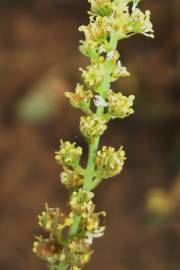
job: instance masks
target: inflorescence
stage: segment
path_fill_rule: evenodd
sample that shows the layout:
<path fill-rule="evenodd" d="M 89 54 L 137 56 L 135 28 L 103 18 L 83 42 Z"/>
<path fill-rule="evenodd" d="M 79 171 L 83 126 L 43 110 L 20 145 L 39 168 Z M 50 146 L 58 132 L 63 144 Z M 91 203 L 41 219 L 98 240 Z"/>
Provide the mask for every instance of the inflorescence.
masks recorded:
<path fill-rule="evenodd" d="M 112 83 L 120 77 L 126 77 L 130 75 L 126 67 L 122 65 L 117 47 L 118 41 L 128 38 L 136 34 L 141 34 L 153 38 L 153 29 L 150 20 L 150 10 L 143 12 L 137 7 L 140 0 L 88 0 L 91 6 L 89 13 L 90 23 L 86 26 L 81 26 L 78 30 L 84 33 L 86 39 L 80 42 L 80 51 L 86 56 L 90 58 L 90 64 L 85 68 L 80 68 L 82 81 L 76 85 L 75 92 L 66 92 L 65 94 L 73 107 L 81 109 L 84 114 L 80 119 L 80 131 L 87 141 L 89 149 L 88 159 L 86 168 L 81 167 L 81 160 L 83 152 L 82 147 L 68 141 L 60 140 L 60 149 L 55 152 L 55 158 L 58 164 L 62 166 L 63 171 L 60 175 L 61 182 L 70 191 L 69 209 L 69 213 L 64 213 L 60 208 L 50 208 L 47 204 L 44 212 L 38 216 L 39 225 L 47 232 L 47 237 L 36 237 L 33 248 L 36 255 L 45 261 L 51 270 L 81 270 L 89 261 L 93 252 L 92 245 L 94 238 L 101 237 L 104 233 L 105 228 L 104 223 L 105 212 L 96 212 L 95 205 L 93 202 L 94 195 L 93 190 L 103 180 L 118 174 L 122 171 L 126 156 L 122 146 L 117 150 L 112 147 L 104 146 L 99 150 L 99 140 L 107 128 L 108 122 L 113 119 L 123 119 L 134 113 L 133 107 L 134 95 L 126 96 L 121 92 L 114 91 L 110 88 Z"/>

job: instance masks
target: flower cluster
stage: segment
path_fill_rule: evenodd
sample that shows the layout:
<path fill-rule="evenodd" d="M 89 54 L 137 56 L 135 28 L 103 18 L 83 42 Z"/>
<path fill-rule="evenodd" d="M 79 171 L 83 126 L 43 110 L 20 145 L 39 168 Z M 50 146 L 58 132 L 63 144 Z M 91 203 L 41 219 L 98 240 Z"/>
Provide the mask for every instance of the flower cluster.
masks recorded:
<path fill-rule="evenodd" d="M 90 65 L 88 65 L 85 69 L 79 68 L 82 73 L 82 78 L 86 87 L 87 87 L 92 90 L 91 91 L 87 93 L 87 98 L 92 98 L 92 92 L 99 93 L 98 87 L 102 84 L 105 72 L 105 58 L 101 56 L 99 59 L 100 60 L 99 62 L 95 61 L 92 61 Z M 121 61 L 117 59 L 119 58 L 119 54 L 117 54 L 117 51 L 110 51 L 107 55 L 106 61 L 111 61 L 112 65 L 112 69 L 110 75 L 110 82 L 114 82 L 115 81 L 120 77 L 125 77 L 129 76 L 129 72 L 128 72 L 126 67 L 122 65 Z M 75 107 L 74 103 L 73 106 Z M 69 93 L 68 96 L 69 98 Z"/>
<path fill-rule="evenodd" d="M 62 209 L 56 208 L 49 208 L 47 204 L 46 205 L 46 211 L 43 211 L 40 216 L 39 214 L 38 217 L 39 225 L 46 231 L 53 231 L 57 230 L 57 235 L 59 233 L 58 231 L 62 229 L 63 226 L 64 227 L 68 224 L 65 222 L 67 222 L 65 214 L 60 210 Z M 61 227 L 58 225 L 61 224 L 62 227 Z"/>
<path fill-rule="evenodd" d="M 83 174 L 79 173 L 78 174 L 78 170 L 73 170 L 69 168 L 64 166 L 63 168 L 64 170 L 60 175 L 61 180 L 62 184 L 66 186 L 66 188 L 71 189 L 77 188 L 81 186 L 82 186 L 83 182 Z"/>
<path fill-rule="evenodd" d="M 130 95 L 129 97 L 124 96 L 121 92 L 117 93 L 112 92 L 114 91 L 109 91 L 107 99 L 108 99 L 108 104 L 109 104 L 108 108 L 108 112 L 112 119 L 113 118 L 120 118 L 122 119 L 134 113 L 134 111 L 132 108 L 135 97 L 134 95 Z"/>
<path fill-rule="evenodd" d="M 117 37 L 118 40 L 129 37 L 137 33 L 139 33 L 149 37 L 154 37 L 153 32 L 152 24 L 150 21 L 150 11 L 148 10 L 144 12 L 137 8 L 137 3 L 140 1 L 134 0 L 116 0 L 112 1 L 100 0 L 88 0 L 91 4 L 91 11 L 90 24 L 87 26 L 82 26 L 78 29 L 84 32 L 85 36 L 85 41 L 82 41 L 81 50 L 85 55 L 92 56 L 92 52 L 96 53 L 107 52 L 109 51 L 110 45 L 108 41 L 112 34 Z M 132 3 L 132 10 L 130 7 L 129 3 Z"/>
<path fill-rule="evenodd" d="M 55 154 L 55 158 L 60 165 L 70 166 L 71 167 L 75 167 L 79 164 L 80 158 L 82 154 L 82 148 L 78 146 L 77 148 L 75 145 L 75 143 L 70 143 L 69 141 L 63 142 L 61 139 L 60 143 L 60 147 L 59 151 L 56 151 Z"/>
<path fill-rule="evenodd" d="M 57 161 L 62 167 L 63 168 L 63 172 L 61 172 L 60 177 L 62 184 L 66 186 L 68 189 L 72 189 L 77 188 L 83 185 L 84 179 L 84 172 L 83 168 L 79 165 L 81 156 L 82 154 L 82 148 L 74 143 L 70 143 L 69 141 L 63 142 L 61 139 L 60 144 L 60 150 L 55 152 L 55 158 Z"/>
<path fill-rule="evenodd" d="M 120 173 L 123 167 L 125 159 L 126 159 L 125 154 L 125 153 L 122 146 L 120 147 L 118 151 L 114 151 L 116 150 L 112 147 L 103 146 L 102 150 L 101 150 L 97 152 L 96 161 L 96 169 L 97 177 L 108 178 Z"/>
<path fill-rule="evenodd" d="M 82 73 L 82 78 L 84 82 L 87 87 L 94 88 L 98 86 L 102 81 L 103 80 L 104 66 L 104 58 L 102 57 L 99 62 L 95 62 L 93 61 L 90 66 L 89 64 L 86 68 L 87 69 L 80 68 L 80 70 Z"/>
<path fill-rule="evenodd" d="M 71 241 L 68 243 L 64 252 L 64 257 L 73 270 L 78 270 L 85 266 L 89 261 L 91 256 L 92 252 L 90 245 L 85 242 L 84 239 L 77 239 L 79 238 L 75 239 Z"/>
<path fill-rule="evenodd" d="M 93 239 L 96 238 L 100 237 L 104 234 L 105 226 L 101 226 L 100 223 L 100 218 L 101 216 L 105 216 L 105 212 L 95 212 L 95 205 L 92 200 L 94 196 L 94 193 L 85 191 L 82 189 L 77 190 L 79 191 L 74 191 L 72 195 L 70 200 L 70 204 L 72 212 L 78 215 L 81 215 L 82 219 L 81 220 L 81 229 L 82 229 L 81 233 L 84 232 L 85 242 L 91 245 L 93 243 Z"/>
<path fill-rule="evenodd" d="M 102 117 L 102 118 L 99 117 L 94 114 L 90 116 L 82 116 L 80 122 L 80 130 L 83 135 L 87 138 L 90 139 L 102 135 L 107 128 L 106 122 L 107 122 L 105 118 Z"/>
<path fill-rule="evenodd" d="M 39 257 L 49 263 L 54 263 L 52 264 L 57 265 L 63 261 L 73 269 L 81 269 L 90 259 L 91 255 L 93 252 L 91 247 L 94 238 L 100 237 L 104 234 L 105 226 L 100 226 L 100 217 L 106 214 L 103 212 L 95 212 L 95 206 L 92 200 L 93 196 L 94 196 L 92 192 L 88 192 L 81 189 L 77 190 L 79 191 L 74 191 L 70 199 L 70 207 L 71 211 L 69 215 L 65 215 L 59 208 L 49 208 L 46 204 L 46 211 L 42 212 L 42 214 L 38 216 L 39 224 L 42 228 L 50 234 L 49 238 L 38 237 L 34 243 L 33 248 L 34 253 Z M 73 224 L 74 220 L 77 215 L 82 217 L 79 226 L 78 231 L 78 235 L 72 238 L 71 235 L 66 236 L 66 228 L 68 228 Z"/>

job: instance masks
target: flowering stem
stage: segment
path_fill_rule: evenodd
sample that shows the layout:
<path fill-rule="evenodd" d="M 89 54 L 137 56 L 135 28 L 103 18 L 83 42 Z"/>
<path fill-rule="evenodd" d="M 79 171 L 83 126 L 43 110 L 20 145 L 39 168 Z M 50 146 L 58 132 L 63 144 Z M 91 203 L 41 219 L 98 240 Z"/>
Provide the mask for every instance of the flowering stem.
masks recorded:
<path fill-rule="evenodd" d="M 124 77 L 129 76 L 129 72 L 121 63 L 119 54 L 117 50 L 117 42 L 122 39 L 127 38 L 137 33 L 141 33 L 149 37 L 153 37 L 153 32 L 152 25 L 150 21 L 150 11 L 143 12 L 136 7 L 140 0 L 87 0 L 91 4 L 90 21 L 87 26 L 82 26 L 78 29 L 84 33 L 86 39 L 81 42 L 80 49 L 82 53 L 90 58 L 90 63 L 85 69 L 81 68 L 83 82 L 77 85 L 74 93 L 70 92 L 66 92 L 66 97 L 68 97 L 72 106 L 80 109 L 86 114 L 80 118 L 80 130 L 83 136 L 87 139 L 88 145 L 88 154 L 87 165 L 85 169 L 80 166 L 79 162 L 83 153 L 83 149 L 75 143 L 60 141 L 60 150 L 55 152 L 55 157 L 57 161 L 63 168 L 61 175 L 61 181 L 67 188 L 70 192 L 70 198 L 69 202 L 70 210 L 69 214 L 65 214 L 60 208 L 50 208 L 46 204 L 46 211 L 38 216 L 39 224 L 47 232 L 49 232 L 49 237 L 45 238 L 40 235 L 34 243 L 33 250 L 37 256 L 48 262 L 49 269 L 54 270 L 80 270 L 88 263 L 93 252 L 91 246 L 93 242 L 94 238 L 100 237 L 104 234 L 105 226 L 101 226 L 100 217 L 105 215 L 104 212 L 95 212 L 95 205 L 93 202 L 94 193 L 92 191 L 102 180 L 112 177 L 120 173 L 123 167 L 126 156 L 122 146 L 116 151 L 114 147 L 103 146 L 98 152 L 100 139 L 102 135 L 107 128 L 107 124 L 110 120 L 115 118 L 124 119 L 134 112 L 133 107 L 134 95 L 124 96 L 121 92 L 117 93 L 110 89 L 110 85 L 120 77 Z M 94 102 L 96 109 L 92 106 L 92 102 Z"/>
<path fill-rule="evenodd" d="M 95 165 L 95 160 L 99 144 L 100 138 L 100 136 L 96 138 L 95 137 L 94 141 L 89 143 L 89 149 L 87 167 L 86 169 L 85 182 L 83 186 L 83 190 L 89 191 L 94 187 L 93 182 L 94 173 Z M 104 65 L 104 78 L 101 85 L 99 86 L 98 90 L 102 96 L 105 96 L 109 88 L 110 84 L 110 78 L 112 70 L 112 64 L 110 60 L 107 60 Z M 68 237 L 72 237 L 77 234 L 77 233 L 81 219 L 81 216 L 77 215 L 74 219 L 74 222 L 71 227 L 69 231 Z M 96 115 L 101 117 L 104 113 L 104 107 L 98 107 L 96 111 Z M 68 269 L 67 268 L 63 268 L 65 263 L 61 263 L 59 269 L 60 270 Z M 117 39 L 115 43 L 113 39 L 114 44 L 113 44 L 116 48 L 117 44 Z"/>
<path fill-rule="evenodd" d="M 83 188 L 85 190 L 91 190 L 92 188 L 92 180 L 94 175 L 95 159 L 97 152 L 99 144 L 100 138 L 100 136 L 96 138 L 95 139 L 93 143 L 89 143 L 89 154 L 86 172 L 85 181 Z M 107 60 L 104 65 L 104 78 L 101 85 L 97 89 L 101 96 L 104 97 L 105 97 L 108 90 L 109 90 L 111 73 L 112 71 L 112 62 L 109 60 Z M 96 115 L 99 116 L 103 116 L 104 112 L 104 107 L 98 107 L 96 111 Z M 114 48 L 115 49 L 117 45 L 117 39 L 114 39 L 114 35 L 110 43 L 112 43 Z"/>

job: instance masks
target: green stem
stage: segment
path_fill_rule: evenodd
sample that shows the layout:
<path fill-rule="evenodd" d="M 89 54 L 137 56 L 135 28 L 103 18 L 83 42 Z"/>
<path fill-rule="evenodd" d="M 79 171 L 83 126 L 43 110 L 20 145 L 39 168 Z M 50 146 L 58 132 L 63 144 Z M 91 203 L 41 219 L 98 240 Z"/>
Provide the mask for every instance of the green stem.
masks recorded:
<path fill-rule="evenodd" d="M 88 160 L 86 173 L 85 178 L 85 182 L 83 186 L 83 190 L 87 190 L 87 191 L 91 190 L 91 183 L 94 175 L 95 161 L 97 151 L 100 139 L 100 137 L 98 137 L 94 139 L 94 143 L 89 143 L 89 149 Z"/>
<path fill-rule="evenodd" d="M 74 217 L 74 222 L 72 226 L 71 226 L 68 234 L 68 238 L 71 238 L 77 233 L 79 225 L 81 218 L 81 216 L 77 215 Z"/>
<path fill-rule="evenodd" d="M 92 190 L 100 184 L 102 180 L 102 178 L 97 178 L 93 180 L 91 186 L 91 190 Z"/>

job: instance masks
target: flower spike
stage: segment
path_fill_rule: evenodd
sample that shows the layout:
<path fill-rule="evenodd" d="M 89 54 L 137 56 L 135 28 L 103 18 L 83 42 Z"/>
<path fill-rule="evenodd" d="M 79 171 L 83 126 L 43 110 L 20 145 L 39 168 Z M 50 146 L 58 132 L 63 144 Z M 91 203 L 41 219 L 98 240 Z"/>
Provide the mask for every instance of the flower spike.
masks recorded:
<path fill-rule="evenodd" d="M 87 164 L 84 169 L 81 164 L 81 160 L 83 153 L 83 149 L 75 143 L 61 140 L 59 150 L 55 152 L 55 158 L 62 169 L 60 176 L 61 182 L 69 191 L 69 212 L 65 213 L 59 208 L 50 208 L 46 203 L 45 210 L 38 217 L 38 223 L 44 230 L 48 234 L 46 238 L 40 236 L 36 238 L 33 247 L 33 252 L 40 258 L 46 262 L 50 270 L 82 270 L 92 257 L 94 239 L 103 236 L 105 231 L 104 219 L 107 214 L 103 211 L 97 212 L 94 200 L 94 188 L 103 181 L 120 173 L 123 169 L 126 158 L 125 152 L 122 145 L 117 151 L 114 147 L 108 146 L 103 146 L 99 150 L 99 143 L 101 137 L 107 129 L 108 122 L 113 119 L 123 119 L 130 116 L 134 113 L 133 105 L 135 97 L 132 95 L 127 96 L 120 92 L 116 92 L 111 89 L 111 83 L 115 81 L 120 77 L 124 78 L 130 75 L 127 69 L 121 62 L 121 56 L 117 49 L 118 42 L 137 34 L 141 34 L 145 36 L 153 38 L 154 36 L 153 26 L 150 20 L 150 10 L 144 12 L 138 8 L 139 0 L 88 0 L 90 5 L 89 16 L 89 24 L 80 26 L 79 31 L 84 33 L 85 39 L 80 41 L 80 52 L 90 59 L 89 64 L 84 68 L 80 68 L 82 81 L 76 85 L 75 92 L 66 92 L 65 95 L 69 100 L 71 105 L 76 108 L 81 110 L 83 114 L 80 119 L 80 131 L 88 143 L 88 153 Z"/>

